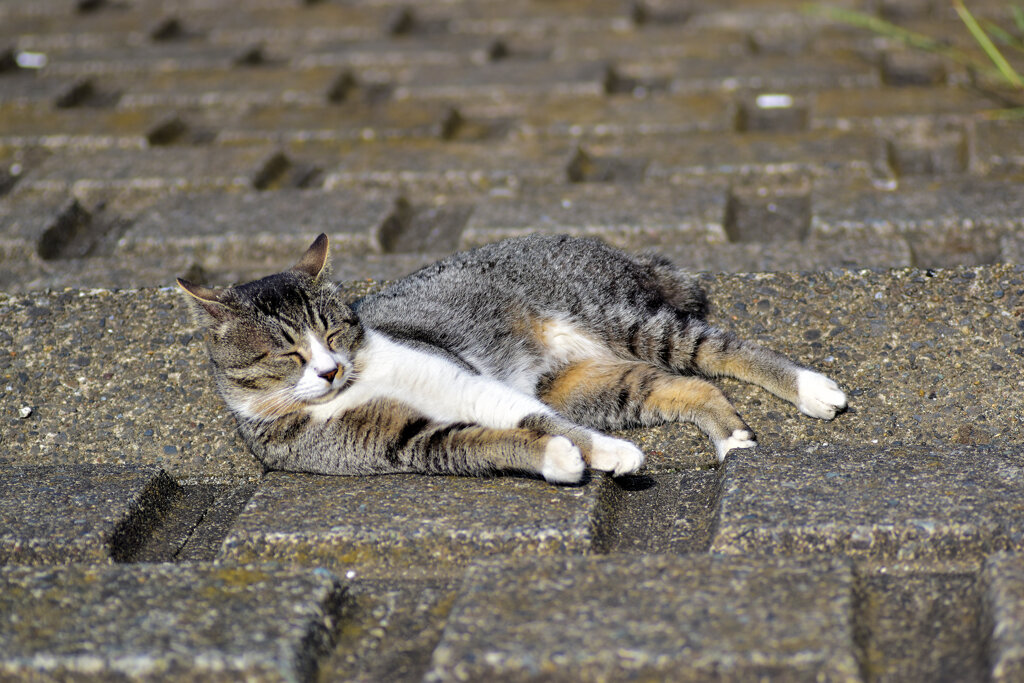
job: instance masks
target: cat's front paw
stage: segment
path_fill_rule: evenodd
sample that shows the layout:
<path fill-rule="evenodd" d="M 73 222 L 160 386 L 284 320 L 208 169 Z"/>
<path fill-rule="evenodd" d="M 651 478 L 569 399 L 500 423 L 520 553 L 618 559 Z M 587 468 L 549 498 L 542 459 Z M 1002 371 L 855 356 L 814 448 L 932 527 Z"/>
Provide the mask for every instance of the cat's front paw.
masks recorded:
<path fill-rule="evenodd" d="M 643 465 L 645 457 L 642 451 L 633 444 L 627 441 L 598 434 L 593 436 L 593 443 L 590 461 L 591 467 L 598 470 L 611 472 L 615 477 L 635 472 Z"/>
<path fill-rule="evenodd" d="M 800 411 L 806 415 L 820 419 L 829 420 L 833 419 L 837 413 L 846 407 L 847 401 L 845 394 L 834 381 L 819 373 L 809 370 L 800 370 L 797 379 L 798 399 L 797 406 Z"/>
<path fill-rule="evenodd" d="M 753 433 L 745 429 L 739 429 L 734 431 L 730 436 L 723 439 L 715 440 L 715 446 L 719 463 L 723 462 L 726 456 L 730 450 L 738 448 L 752 448 L 757 446 L 756 438 Z"/>
<path fill-rule="evenodd" d="M 567 484 L 578 483 L 581 479 L 586 466 L 578 448 L 567 438 L 560 436 L 552 436 L 546 446 L 541 470 L 541 474 L 548 482 Z"/>

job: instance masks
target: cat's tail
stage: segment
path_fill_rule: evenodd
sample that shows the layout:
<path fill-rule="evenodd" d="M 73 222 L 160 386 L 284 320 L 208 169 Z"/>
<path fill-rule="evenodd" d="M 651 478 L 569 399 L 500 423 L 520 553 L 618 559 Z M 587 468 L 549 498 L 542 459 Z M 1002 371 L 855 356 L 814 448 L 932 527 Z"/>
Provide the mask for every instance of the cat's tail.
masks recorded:
<path fill-rule="evenodd" d="M 708 301 L 706 293 L 693 274 L 680 267 L 661 255 L 651 252 L 643 252 L 631 256 L 632 260 L 653 278 L 654 284 L 671 306 L 682 312 L 701 319 L 707 315 Z"/>

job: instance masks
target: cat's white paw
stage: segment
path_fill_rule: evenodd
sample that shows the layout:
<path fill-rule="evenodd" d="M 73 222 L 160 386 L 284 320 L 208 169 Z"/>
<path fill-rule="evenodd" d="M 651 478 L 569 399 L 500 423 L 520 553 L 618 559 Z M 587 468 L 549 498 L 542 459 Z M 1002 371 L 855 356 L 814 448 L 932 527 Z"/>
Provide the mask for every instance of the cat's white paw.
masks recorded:
<path fill-rule="evenodd" d="M 585 464 L 579 449 L 567 438 L 560 436 L 555 436 L 550 438 L 545 450 L 541 474 L 548 482 L 569 484 L 579 482 L 585 469 Z"/>
<path fill-rule="evenodd" d="M 757 446 L 756 439 L 752 432 L 742 429 L 734 431 L 729 437 L 715 441 L 715 446 L 719 463 L 723 462 L 728 452 L 733 449 L 740 448 L 752 448 Z"/>
<path fill-rule="evenodd" d="M 615 476 L 619 476 L 637 471 L 644 463 L 645 457 L 642 451 L 633 444 L 627 441 L 598 434 L 594 434 L 590 465 L 593 469 L 610 472 Z"/>
<path fill-rule="evenodd" d="M 809 370 L 800 370 L 797 379 L 798 399 L 797 408 L 806 415 L 826 420 L 830 420 L 834 418 L 837 412 L 846 407 L 847 401 L 845 394 L 834 381 L 819 373 Z"/>

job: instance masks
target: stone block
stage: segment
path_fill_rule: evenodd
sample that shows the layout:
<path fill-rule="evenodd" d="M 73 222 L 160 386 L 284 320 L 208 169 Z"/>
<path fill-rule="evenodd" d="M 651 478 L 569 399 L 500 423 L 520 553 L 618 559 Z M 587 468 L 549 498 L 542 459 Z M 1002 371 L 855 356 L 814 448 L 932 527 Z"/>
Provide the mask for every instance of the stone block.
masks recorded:
<path fill-rule="evenodd" d="M 897 234 L 907 238 L 914 253 L 914 264 L 923 267 L 948 267 L 992 263 L 1000 259 L 999 240 L 1003 235 L 1014 234 L 1020 230 L 1024 207 L 1016 182 L 993 179 L 951 179 L 905 178 L 894 191 L 850 188 L 816 193 L 811 233 L 822 237 L 845 235 L 851 237 L 862 235 L 866 238 Z"/>
<path fill-rule="evenodd" d="M 114 83 L 127 76 L 125 83 L 133 82 L 139 76 L 156 72 L 185 72 L 207 70 L 222 72 L 239 67 L 251 67 L 265 65 L 269 60 L 262 51 L 251 46 L 213 45 L 186 40 L 182 41 L 166 41 L 144 45 L 115 45 L 108 47 L 93 45 L 72 45 L 47 51 L 47 73 L 64 76 L 85 76 L 94 75 L 103 79 L 113 77 Z M 244 71 L 239 71 L 239 78 L 246 78 Z"/>
<path fill-rule="evenodd" d="M 880 67 L 883 82 L 890 86 L 922 86 L 941 85 L 946 82 L 947 75 L 945 65 L 941 56 L 927 53 L 908 50 L 898 50 L 883 54 Z"/>
<path fill-rule="evenodd" d="M 646 161 L 645 180 L 649 182 L 684 182 L 687 177 L 723 175 L 729 176 L 773 173 L 806 175 L 811 177 L 876 178 L 887 179 L 890 175 L 885 144 L 874 136 L 858 133 L 812 131 L 802 133 L 780 134 L 757 133 L 735 134 L 710 133 L 698 136 L 649 136 L 624 143 L 611 142 L 585 144 L 584 151 L 595 159 L 640 160 Z"/>
<path fill-rule="evenodd" d="M 753 242 L 798 241 L 806 238 L 811 222 L 811 184 L 805 177 L 789 180 L 745 180 L 735 183 L 730 189 L 725 211 L 724 224 L 725 232 L 731 242 Z"/>
<path fill-rule="evenodd" d="M 61 236 L 70 237 L 81 228 L 88 227 L 88 212 L 73 198 L 59 192 L 22 195 L 0 207 L 0 260 L 10 260 L 33 261 L 42 258 L 42 254 L 52 252 L 57 245 Z"/>
<path fill-rule="evenodd" d="M 180 493 L 178 486 L 159 468 L 98 465 L 47 466 L 0 466 L 0 565 L 36 565 L 78 562 L 108 563 L 128 559 L 162 521 L 163 514 Z M 16 455 L 5 448 L 4 457 Z"/>
<path fill-rule="evenodd" d="M 893 122 L 922 119 L 942 123 L 967 119 L 979 112 L 1000 107 L 996 102 L 980 93 L 960 87 L 909 86 L 865 89 L 847 89 L 841 88 L 816 91 L 812 96 L 813 102 L 811 121 L 812 128 L 829 129 L 871 128 L 891 126 Z"/>
<path fill-rule="evenodd" d="M 182 294 L 167 288 L 147 291 L 91 291 L 35 292 L 24 296 L 0 295 L 4 353 L 0 358 L 0 440 L 13 464 L 143 464 L 163 468 L 179 483 L 229 483 L 260 478 L 263 469 L 234 435 L 234 424 L 214 390 L 203 341 L 197 336 Z M 29 417 L 21 417 L 22 408 L 32 408 Z"/>
<path fill-rule="evenodd" d="M 421 193 L 458 191 L 470 194 L 482 191 L 503 191 L 529 183 L 543 184 L 563 182 L 573 149 L 563 143 L 545 144 L 530 141 L 519 143 L 481 144 L 457 141 L 425 141 L 365 143 L 339 147 L 336 154 L 337 166 L 329 170 L 323 185 L 328 190 L 345 187 L 413 188 Z"/>
<path fill-rule="evenodd" d="M 607 65 L 602 62 L 567 63 L 544 61 L 510 61 L 462 67 L 428 66 L 414 69 L 396 86 L 395 98 L 438 99 L 451 100 L 505 97 L 514 98 L 526 95 L 551 94 L 562 96 L 597 96 L 606 92 L 609 73 Z"/>
<path fill-rule="evenodd" d="M 720 470 L 691 469 L 664 474 L 641 474 L 615 478 L 606 487 L 605 494 L 607 515 L 601 542 L 603 550 L 612 554 L 680 554 L 706 552 L 710 542 L 720 484 Z"/>
<path fill-rule="evenodd" d="M 110 567 L 77 565 L 47 569 L 0 568 L 0 609 L 7 616 L 0 625 L 0 671 L 13 679 L 52 680 L 239 680 L 281 681 L 314 680 L 319 660 L 328 650 L 345 594 L 338 580 L 326 571 L 299 571 L 270 567 L 234 567 L 198 564 L 192 565 L 146 564 Z"/>
<path fill-rule="evenodd" d="M 1018 384 L 1024 372 L 1024 330 L 1019 326 L 1024 269 L 1017 265 L 931 271 L 910 269 L 882 272 L 854 270 L 796 273 L 788 272 L 700 276 L 713 306 L 709 320 L 833 377 L 848 394 L 850 409 L 828 424 L 802 416 L 792 405 L 770 396 L 762 389 L 727 379 L 717 380 L 765 447 L 782 448 L 811 444 L 860 444 L 879 448 L 915 444 L 944 448 L 953 440 L 967 446 L 1024 441 L 1024 400 Z M 694 426 L 685 425 L 636 431 L 636 437 L 651 454 L 646 470 L 660 472 L 711 464 L 710 446 Z"/>
<path fill-rule="evenodd" d="M 762 679 L 860 681 L 851 623 L 852 572 L 842 561 L 822 559 L 810 563 L 787 560 L 762 561 L 701 555 L 679 556 L 636 556 L 546 558 L 534 561 L 484 562 L 471 566 L 436 651 L 426 680 L 524 680 L 532 678 L 585 681 L 638 679 L 690 681 Z"/>
<path fill-rule="evenodd" d="M 142 150 L 109 149 L 83 152 L 68 150 L 52 155 L 28 173 L 21 183 L 25 188 L 40 191 L 81 193 L 105 189 L 115 189 L 123 192 L 135 190 L 215 190 L 225 191 L 251 189 L 263 183 L 268 171 L 276 170 L 278 154 L 268 145 L 240 148 L 164 147 Z"/>
<path fill-rule="evenodd" d="M 3 74 L 2 79 L 3 87 L 0 91 L 0 105 L 8 107 L 55 106 L 59 102 L 64 100 L 68 94 L 84 82 L 78 77 L 52 77 L 40 75 L 33 72 L 24 73 L 17 71 L 12 73 Z"/>
<path fill-rule="evenodd" d="M 446 139 L 454 136 L 455 132 L 451 117 L 459 113 L 448 104 L 427 101 L 411 100 L 376 104 L 357 102 L 345 103 L 341 106 L 326 104 L 306 106 L 284 105 L 267 105 L 252 109 L 220 128 L 216 139 L 221 144 L 298 143 L 315 143 L 319 141 L 391 140 L 402 139 Z"/>
<path fill-rule="evenodd" d="M 123 92 L 118 105 L 123 108 L 157 107 L 244 106 L 275 104 L 308 105 L 326 103 L 330 88 L 338 77 L 338 68 L 323 67 L 300 70 L 278 66 L 268 66 L 257 69 L 204 69 L 120 77 L 118 83 Z"/>
<path fill-rule="evenodd" d="M 320 669 L 320 680 L 373 681 L 421 681 L 429 666 L 431 655 L 439 640 L 447 617 L 458 595 L 459 581 L 422 581 L 360 580 L 346 580 L 345 622 L 331 656 L 324 660 Z"/>
<path fill-rule="evenodd" d="M 1024 146 L 1018 121 L 977 121 L 975 132 L 975 138 L 971 168 L 981 173 L 1018 173 L 1024 170 Z"/>
<path fill-rule="evenodd" d="M 967 143 L 962 130 L 950 129 L 945 130 L 927 126 L 910 126 L 888 140 L 890 165 L 898 176 L 924 175 L 944 175 L 961 173 L 967 169 Z"/>
<path fill-rule="evenodd" d="M 813 446 L 789 450 L 762 449 L 757 453 L 742 452 L 730 457 L 723 482 L 718 525 L 711 546 L 712 552 L 731 554 L 772 554 L 796 556 L 824 553 L 849 556 L 868 569 L 970 571 L 979 568 L 984 557 L 994 552 L 1024 548 L 1024 519 L 1016 512 L 1024 487 L 1024 461 L 1016 450 L 985 447 L 927 447 Z"/>
<path fill-rule="evenodd" d="M 525 189 L 511 197 L 489 197 L 479 203 L 470 217 L 462 236 L 461 247 L 467 248 L 506 238 L 540 232 L 598 237 L 621 248 L 638 249 L 674 244 L 682 240 L 690 244 L 718 244 L 724 241 L 722 226 L 725 201 L 725 187 L 708 182 L 673 187 L 659 186 L 588 183 Z"/>
<path fill-rule="evenodd" d="M 522 111 L 514 111 L 517 131 L 525 136 L 575 137 L 584 139 L 644 135 L 674 135 L 731 130 L 735 116 L 734 107 L 729 98 L 718 94 L 674 95 L 663 93 L 653 93 L 647 98 L 592 96 L 546 96 L 514 101 L 522 104 Z"/>
<path fill-rule="evenodd" d="M 909 242 L 903 236 L 873 234 L 866 237 L 818 237 L 813 235 L 801 240 L 775 238 L 768 241 L 745 241 L 722 244 L 668 244 L 657 247 L 659 251 L 679 265 L 694 271 L 748 273 L 795 271 L 801 272 L 837 269 L 889 268 L 904 268 L 913 264 L 913 258 Z"/>
<path fill-rule="evenodd" d="M 204 270 L 213 272 L 234 268 L 265 269 L 267 275 L 290 267 L 321 231 L 329 235 L 332 249 L 337 255 L 361 255 L 381 251 L 404 227 L 409 211 L 404 201 L 393 193 L 369 194 L 343 190 L 331 191 L 282 189 L 270 192 L 229 194 L 204 193 L 171 195 L 145 211 L 118 241 L 115 253 L 124 257 L 157 253 L 170 257 L 188 258 Z"/>
<path fill-rule="evenodd" d="M 489 34 L 533 34 L 556 31 L 562 33 L 625 30 L 633 27 L 634 23 L 629 11 L 630 7 L 614 0 L 597 0 L 586 4 L 586 12 L 580 11 L 581 7 L 573 2 L 538 5 L 527 0 L 511 0 L 500 4 L 490 3 L 469 3 L 459 12 L 451 14 L 448 27 L 452 33 Z"/>
<path fill-rule="evenodd" d="M 113 148 L 144 149 L 149 142 L 149 132 L 159 120 L 160 114 L 152 112 L 99 110 L 86 117 L 75 111 L 64 109 L 55 109 L 48 105 L 0 107 L 0 118 L 3 122 L 0 132 L 0 147 L 41 147 L 53 149 L 67 148 L 84 149 Z"/>
<path fill-rule="evenodd" d="M 767 92 L 786 92 L 838 87 L 849 88 L 863 88 L 876 86 L 880 83 L 877 69 L 862 60 L 847 56 L 819 55 L 809 59 L 794 59 L 785 55 L 745 54 L 728 58 L 687 59 L 680 64 L 677 74 L 669 87 L 675 93 L 694 93 L 741 90 Z"/>
<path fill-rule="evenodd" d="M 761 131 L 786 132 L 799 132 L 807 129 L 809 125 L 810 107 L 808 98 L 784 93 L 761 93 L 743 98 L 739 107 L 736 122 L 736 129 L 742 132 Z"/>
<path fill-rule="evenodd" d="M 982 574 L 984 621 L 983 632 L 988 644 L 988 658 L 991 680 L 998 682 L 1020 680 L 1024 675 L 1024 560 L 1020 554 L 996 554 L 986 562 Z"/>
<path fill-rule="evenodd" d="M 271 3 L 247 7 L 232 7 L 233 11 L 208 12 L 198 20 L 210 43 L 218 45 L 250 45 L 263 43 L 285 51 L 304 51 L 313 46 L 326 43 L 351 43 L 384 38 L 387 34 L 387 25 L 394 8 L 386 5 L 341 5 L 334 3 L 306 2 L 297 7 L 289 4 Z"/>
<path fill-rule="evenodd" d="M 855 595 L 855 622 L 863 652 L 862 667 L 866 680 L 885 681 L 988 681 L 985 648 L 981 638 L 982 600 L 976 573 L 926 574 L 877 574 L 858 577 Z"/>
<path fill-rule="evenodd" d="M 272 561 L 327 567 L 349 577 L 377 578 L 394 577 L 425 578 L 458 576 L 474 558 L 493 555 L 543 555 L 591 552 L 596 542 L 602 479 L 598 478 L 581 487 L 554 487 L 540 480 L 510 477 L 492 479 L 407 475 L 368 477 L 328 477 L 281 473 L 269 474 L 238 518 L 221 551 L 221 559 L 237 563 Z"/>

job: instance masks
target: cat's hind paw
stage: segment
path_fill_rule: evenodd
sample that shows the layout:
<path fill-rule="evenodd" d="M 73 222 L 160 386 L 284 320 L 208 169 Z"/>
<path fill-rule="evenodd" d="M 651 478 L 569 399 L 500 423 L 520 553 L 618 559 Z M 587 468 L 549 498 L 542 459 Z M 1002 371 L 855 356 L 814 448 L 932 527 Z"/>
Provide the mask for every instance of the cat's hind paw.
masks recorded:
<path fill-rule="evenodd" d="M 753 433 L 748 430 L 743 429 L 739 429 L 734 431 L 729 437 L 715 441 L 715 446 L 719 463 L 723 462 L 726 456 L 730 450 L 738 448 L 752 448 L 757 446 L 757 442 Z"/>
<path fill-rule="evenodd" d="M 833 419 L 837 413 L 846 407 L 847 403 L 846 396 L 834 381 L 819 373 L 809 370 L 801 370 L 797 377 L 798 402 L 797 407 L 803 413 L 811 417 L 827 420 Z"/>
<path fill-rule="evenodd" d="M 581 479 L 586 466 L 578 448 L 567 438 L 560 436 L 552 436 L 546 445 L 541 473 L 545 480 L 551 483 L 569 484 L 578 483 Z"/>
<path fill-rule="evenodd" d="M 643 465 L 645 458 L 643 451 L 628 441 L 597 434 L 593 438 L 593 444 L 590 459 L 590 466 L 596 470 L 607 471 L 618 476 L 635 472 Z"/>

